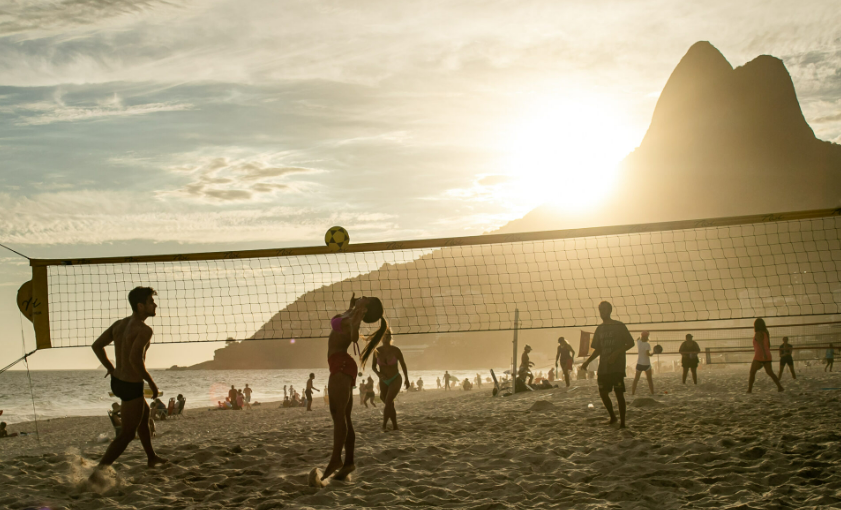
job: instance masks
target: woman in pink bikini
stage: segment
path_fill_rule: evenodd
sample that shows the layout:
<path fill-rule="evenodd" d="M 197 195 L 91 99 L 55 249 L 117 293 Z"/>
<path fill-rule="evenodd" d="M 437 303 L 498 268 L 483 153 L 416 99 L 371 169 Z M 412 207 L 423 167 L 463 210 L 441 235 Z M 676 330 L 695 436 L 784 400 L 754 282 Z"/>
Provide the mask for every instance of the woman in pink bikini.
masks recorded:
<path fill-rule="evenodd" d="M 784 391 L 777 376 L 773 373 L 769 333 L 763 318 L 757 318 L 754 325 L 755 331 L 755 335 L 753 339 L 753 346 L 755 351 L 755 355 L 750 368 L 749 383 L 747 392 L 751 394 L 755 379 L 756 374 L 759 369 L 764 368 L 766 372 L 771 378 L 777 386 L 779 393 Z"/>
<path fill-rule="evenodd" d="M 331 321 L 331 331 L 328 343 L 328 362 L 330 374 L 328 386 L 330 412 L 334 425 L 334 439 L 331 459 L 323 472 L 317 468 L 313 468 L 307 480 L 311 486 L 324 487 L 323 479 L 331 475 L 337 479 L 346 479 L 349 474 L 355 470 L 354 457 L 355 434 L 351 419 L 353 403 L 352 392 L 355 385 L 358 370 L 356 361 L 347 351 L 352 343 L 356 350 L 359 337 L 359 327 L 361 322 L 372 323 L 380 321 L 380 325 L 376 333 L 371 336 L 360 357 L 363 368 L 366 361 L 385 333 L 388 327 L 383 315 L 383 308 L 379 299 L 371 297 L 361 297 L 357 300 L 354 293 L 350 301 L 350 307 L 344 314 L 334 316 Z M 341 454 L 344 447 L 346 461 L 342 462 Z"/>
<path fill-rule="evenodd" d="M 373 368 L 374 372 L 378 374 L 381 398 L 384 404 L 383 425 L 383 432 L 387 432 L 387 425 L 389 418 L 392 422 L 393 430 L 399 430 L 397 423 L 396 410 L 393 402 L 401 390 L 401 384 L 405 384 L 407 390 L 411 387 L 406 365 L 401 350 L 392 344 L 393 340 L 391 330 L 387 329 L 382 340 L 382 345 L 375 350 Z M 401 378 L 397 364 L 399 362 L 406 380 Z"/>

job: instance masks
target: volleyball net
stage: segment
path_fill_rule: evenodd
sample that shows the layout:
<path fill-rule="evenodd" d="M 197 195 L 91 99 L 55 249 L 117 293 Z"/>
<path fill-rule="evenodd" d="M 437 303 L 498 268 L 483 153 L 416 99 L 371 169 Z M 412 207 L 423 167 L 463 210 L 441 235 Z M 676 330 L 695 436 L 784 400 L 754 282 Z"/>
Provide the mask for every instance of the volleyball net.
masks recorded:
<path fill-rule="evenodd" d="M 605 299 L 614 305 L 614 317 L 628 324 L 663 324 L 758 318 L 780 319 L 841 314 L 841 209 L 766 215 L 551 231 L 348 245 L 343 252 L 330 253 L 327 246 L 192 254 L 31 261 L 33 277 L 19 292 L 21 311 L 34 322 L 38 348 L 88 346 L 116 320 L 131 314 L 126 294 L 136 286 L 152 286 L 157 292 L 158 314 L 154 321 L 155 343 L 312 338 L 329 336 L 329 318 L 346 310 L 352 293 L 380 297 L 392 329 L 398 334 L 446 333 L 513 330 L 515 310 L 519 310 L 520 330 L 596 326 L 600 321 L 596 306 Z"/>

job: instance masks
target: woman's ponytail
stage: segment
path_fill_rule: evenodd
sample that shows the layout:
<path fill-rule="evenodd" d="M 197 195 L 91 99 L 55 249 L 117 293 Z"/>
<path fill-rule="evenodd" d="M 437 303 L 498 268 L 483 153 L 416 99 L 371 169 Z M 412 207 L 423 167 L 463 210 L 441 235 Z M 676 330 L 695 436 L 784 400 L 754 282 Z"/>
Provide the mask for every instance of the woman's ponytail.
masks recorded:
<path fill-rule="evenodd" d="M 368 359 L 379 344 L 388 329 L 388 324 L 385 318 L 380 317 L 380 326 L 375 333 L 367 338 L 367 342 L 360 355 L 362 368 L 364 369 Z"/>

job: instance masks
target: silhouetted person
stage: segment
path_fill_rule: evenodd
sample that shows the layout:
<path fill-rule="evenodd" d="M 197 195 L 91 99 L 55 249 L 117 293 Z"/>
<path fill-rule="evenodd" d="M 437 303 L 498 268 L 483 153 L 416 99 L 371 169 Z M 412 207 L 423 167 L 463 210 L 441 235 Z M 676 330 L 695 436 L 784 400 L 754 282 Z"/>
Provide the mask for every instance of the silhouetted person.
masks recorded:
<path fill-rule="evenodd" d="M 534 377 L 530 369 L 535 364 L 530 361 L 529 354 L 532 349 L 529 344 L 525 345 L 523 353 L 521 357 L 521 362 L 519 370 L 519 375 L 525 383 L 526 381 L 529 386 L 533 383 Z"/>
<path fill-rule="evenodd" d="M 780 357 L 779 364 L 779 372 L 778 379 L 781 379 L 783 373 L 786 366 L 788 366 L 793 379 L 796 379 L 793 360 L 793 346 L 789 343 L 789 339 L 787 336 L 782 338 L 782 343 L 779 348 L 779 353 Z"/>
<path fill-rule="evenodd" d="M 638 356 L 634 381 L 632 385 L 632 395 L 634 395 L 637 387 L 638 382 L 642 373 L 645 373 L 651 394 L 654 394 L 654 390 L 650 357 L 651 355 L 651 347 L 648 341 L 649 332 L 644 330 L 641 334 L 641 338 L 637 340 Z"/>
<path fill-rule="evenodd" d="M 830 343 L 828 348 L 826 351 L 826 360 L 825 373 L 827 370 L 832 373 L 832 369 L 834 362 L 834 348 L 832 343 Z"/>
<path fill-rule="evenodd" d="M 315 373 L 310 373 L 306 385 L 305 395 L 307 403 L 306 411 L 312 411 L 311 407 L 313 400 L 313 391 L 321 391 L 314 387 L 313 382 L 315 377 Z"/>
<path fill-rule="evenodd" d="M 133 315 L 113 323 L 93 344 L 92 348 L 98 358 L 107 371 L 106 377 L 110 376 L 112 392 L 121 399 L 121 412 L 122 426 L 121 433 L 111 443 L 102 458 L 97 469 L 92 473 L 89 480 L 97 484 L 101 475 L 101 469 L 112 464 L 123 452 L 131 441 L 138 436 L 146 454 L 148 468 L 168 462 L 155 454 L 151 441 L 151 431 L 149 427 L 150 409 L 144 398 L 144 380 L 149 383 L 153 399 L 157 399 L 159 393 L 158 388 L 145 366 L 145 356 L 151 342 L 153 331 L 145 322 L 147 318 L 155 316 L 157 306 L 154 301 L 155 291 L 149 287 L 135 287 L 128 296 Z M 105 346 L 114 344 L 116 367 L 111 363 L 105 351 Z"/>
<path fill-rule="evenodd" d="M 700 347 L 693 339 L 693 335 L 687 333 L 685 341 L 681 345 L 679 349 L 681 356 L 681 362 L 683 370 L 682 379 L 683 384 L 685 385 L 688 373 L 690 370 L 692 374 L 693 383 L 697 385 L 697 369 L 699 362 Z"/>
<path fill-rule="evenodd" d="M 569 374 L 572 370 L 575 351 L 563 337 L 558 337 L 558 344 L 555 361 L 555 365 L 557 368 L 560 362 L 560 368 L 561 368 L 566 386 L 570 387 L 570 378 Z M 551 377 L 549 381 L 553 381 Z"/>
<path fill-rule="evenodd" d="M 770 336 L 763 318 L 757 318 L 754 325 L 755 333 L 753 340 L 753 345 L 755 353 L 750 369 L 749 384 L 747 392 L 751 394 L 755 378 L 756 373 L 760 368 L 764 368 L 765 372 L 769 375 L 776 385 L 779 392 L 785 391 L 774 373 L 772 367 L 772 359 L 770 345 Z"/>
<path fill-rule="evenodd" d="M 599 303 L 599 312 L 603 322 L 595 331 L 591 347 L 595 350 L 586 361 L 582 364 L 582 368 L 586 370 L 587 366 L 597 357 L 601 356 L 601 361 L 598 368 L 598 384 L 600 396 L 610 416 L 610 424 L 617 422 L 610 396 L 611 390 L 615 393 L 619 409 L 620 419 L 620 428 L 625 428 L 626 403 L 624 397 L 625 387 L 624 383 L 625 371 L 625 352 L 634 346 L 634 341 L 626 326 L 621 322 L 611 319 L 612 305 L 606 301 Z"/>
<path fill-rule="evenodd" d="M 444 375 L 444 380 L 445 388 L 444 386 L 445 391 L 451 390 L 450 389 L 450 381 L 451 377 L 447 370 Z"/>

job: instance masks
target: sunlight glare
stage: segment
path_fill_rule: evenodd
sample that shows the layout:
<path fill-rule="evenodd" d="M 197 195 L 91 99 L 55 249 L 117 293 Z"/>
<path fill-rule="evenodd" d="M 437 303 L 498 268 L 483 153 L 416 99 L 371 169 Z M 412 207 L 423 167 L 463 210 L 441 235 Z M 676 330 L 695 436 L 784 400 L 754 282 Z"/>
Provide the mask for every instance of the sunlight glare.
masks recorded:
<path fill-rule="evenodd" d="M 583 100 L 560 102 L 546 102 L 536 107 L 510 130 L 506 142 L 507 163 L 505 172 L 514 179 L 508 191 L 533 204 L 548 203 L 562 210 L 581 212 L 599 204 L 612 193 L 617 177 L 617 165 L 636 145 L 630 131 L 619 119 L 615 112 L 603 101 Z"/>

